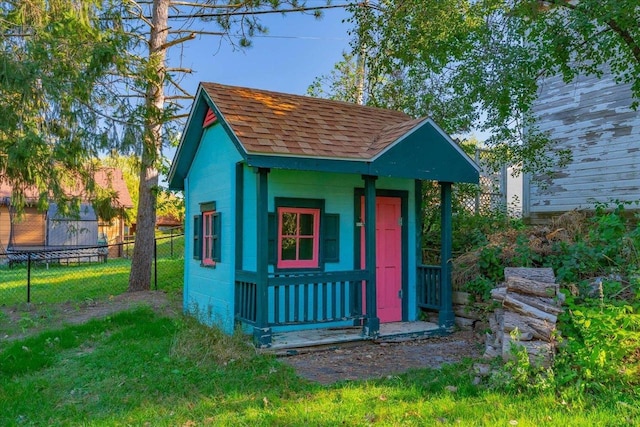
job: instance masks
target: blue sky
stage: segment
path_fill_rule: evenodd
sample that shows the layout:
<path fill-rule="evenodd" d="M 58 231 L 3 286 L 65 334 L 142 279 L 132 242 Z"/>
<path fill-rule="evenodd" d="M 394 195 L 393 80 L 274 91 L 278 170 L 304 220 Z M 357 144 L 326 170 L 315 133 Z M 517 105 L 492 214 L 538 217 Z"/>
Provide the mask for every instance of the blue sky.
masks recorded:
<path fill-rule="evenodd" d="M 329 9 L 324 11 L 321 19 L 302 14 L 274 15 L 265 15 L 261 21 L 268 29 L 268 34 L 252 38 L 252 47 L 244 49 L 235 49 L 225 40 L 218 36 L 202 36 L 181 46 L 172 48 L 169 52 L 169 63 L 173 66 L 180 66 L 193 69 L 193 74 L 185 76 L 180 85 L 194 96 L 199 82 L 203 81 L 305 95 L 308 87 L 316 77 L 330 72 L 336 62 L 341 60 L 343 51 L 350 51 L 348 31 L 352 25 L 341 22 L 349 16 L 344 9 Z M 175 148 L 164 148 L 164 155 L 172 160 L 175 153 Z M 219 31 L 213 23 L 209 31 Z M 191 102 L 184 104 L 188 112 L 191 107 Z M 161 185 L 167 185 L 163 176 Z M 307 2 L 313 4 L 314 0 Z"/>
<path fill-rule="evenodd" d="M 183 85 L 193 94 L 199 81 L 207 81 L 298 94 L 305 94 L 307 88 L 316 77 L 330 72 L 334 64 L 342 59 L 342 51 L 350 51 L 348 30 L 351 24 L 341 22 L 349 15 L 342 9 L 329 9 L 324 11 L 322 19 L 317 19 L 312 16 L 300 14 L 279 15 L 265 15 L 261 20 L 268 28 L 267 36 L 258 36 L 252 39 L 252 47 L 240 50 L 234 50 L 227 41 L 218 36 L 202 36 L 198 39 L 184 44 L 182 52 L 182 65 L 194 69 L 194 74 L 185 78 Z M 181 48 L 174 48 L 171 53 L 171 62 L 175 63 Z M 218 31 L 212 27 L 210 31 Z"/>

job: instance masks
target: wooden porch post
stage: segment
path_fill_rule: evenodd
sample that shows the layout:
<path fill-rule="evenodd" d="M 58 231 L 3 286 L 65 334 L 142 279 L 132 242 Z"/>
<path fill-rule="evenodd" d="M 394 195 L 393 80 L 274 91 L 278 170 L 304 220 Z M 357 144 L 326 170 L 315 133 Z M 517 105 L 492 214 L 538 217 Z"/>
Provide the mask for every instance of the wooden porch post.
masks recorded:
<path fill-rule="evenodd" d="M 423 205 L 422 184 L 422 180 L 415 180 L 414 185 L 415 208 L 416 222 L 416 235 L 415 239 L 416 255 L 416 265 L 419 266 L 423 264 L 423 252 L 422 248 L 423 232 L 424 221 L 423 214 Z"/>
<path fill-rule="evenodd" d="M 236 165 L 236 174 L 235 183 L 236 187 L 235 192 L 235 269 L 238 271 L 243 269 L 243 261 L 244 253 L 243 249 L 244 215 L 244 167 L 243 163 L 239 162 Z"/>
<path fill-rule="evenodd" d="M 363 333 L 368 336 L 373 337 L 378 337 L 380 326 L 380 321 L 377 314 L 376 275 L 376 191 L 375 182 L 378 177 L 366 175 L 363 177 L 365 185 L 364 189 L 365 211 L 365 267 L 368 273 L 367 287 L 366 292 L 366 309 L 367 315 L 363 327 Z"/>
<path fill-rule="evenodd" d="M 451 276 L 452 254 L 452 184 L 448 182 L 440 182 L 441 192 L 441 269 L 440 298 L 439 323 L 440 327 L 449 330 L 454 327 L 454 316 L 452 304 L 452 285 Z"/>
<path fill-rule="evenodd" d="M 253 330 L 255 344 L 258 348 L 271 346 L 271 328 L 268 327 L 268 177 L 269 169 L 263 168 L 258 168 L 256 175 L 256 192 L 257 208 L 256 229 L 257 233 L 256 238 L 257 260 L 256 271 L 257 275 L 256 316 L 256 323 Z"/>

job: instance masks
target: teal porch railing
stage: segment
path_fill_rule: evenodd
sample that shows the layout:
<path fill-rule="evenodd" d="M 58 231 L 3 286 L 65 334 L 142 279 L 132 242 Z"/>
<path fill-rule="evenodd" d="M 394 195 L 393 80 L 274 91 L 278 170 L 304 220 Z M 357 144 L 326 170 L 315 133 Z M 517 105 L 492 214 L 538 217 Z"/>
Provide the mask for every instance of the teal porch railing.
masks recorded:
<path fill-rule="evenodd" d="M 250 324 L 255 324 L 257 319 L 257 274 L 258 273 L 238 270 L 236 271 L 235 290 L 235 318 Z"/>
<path fill-rule="evenodd" d="M 352 271 L 286 274 L 270 275 L 268 279 L 268 327 L 292 324 L 311 324 L 365 318 L 362 306 L 367 273 L 361 270 Z M 256 272 L 236 271 L 235 292 L 235 319 L 254 325 L 257 319 L 257 276 Z M 420 308 L 439 310 L 441 306 L 441 266 L 419 265 L 417 273 L 417 303 Z"/>
<path fill-rule="evenodd" d="M 440 310 L 441 306 L 441 293 L 442 289 L 441 284 L 441 266 L 425 265 L 419 265 L 418 268 L 417 281 L 418 305 L 420 308 Z"/>
<path fill-rule="evenodd" d="M 350 320 L 364 318 L 362 303 L 367 275 L 367 271 L 356 270 L 352 271 L 308 273 L 271 274 L 268 279 L 268 327 L 294 324 L 312 324 Z M 257 324 L 257 273 L 236 270 L 235 293 L 235 315 L 237 319 L 249 324 Z"/>

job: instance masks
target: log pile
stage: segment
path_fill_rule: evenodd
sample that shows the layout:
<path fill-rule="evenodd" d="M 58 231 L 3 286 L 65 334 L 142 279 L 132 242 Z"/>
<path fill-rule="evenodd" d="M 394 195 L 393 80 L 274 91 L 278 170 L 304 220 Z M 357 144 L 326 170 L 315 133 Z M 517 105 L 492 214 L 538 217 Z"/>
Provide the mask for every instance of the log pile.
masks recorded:
<path fill-rule="evenodd" d="M 493 289 L 491 293 L 493 299 L 501 304 L 501 308 L 497 309 L 489 317 L 489 326 L 492 332 L 487 334 L 486 343 L 485 357 L 490 358 L 501 356 L 505 359 L 510 358 L 513 354 L 511 347 L 516 344 L 524 348 L 527 352 L 530 362 L 535 365 L 547 367 L 551 366 L 555 352 L 555 344 L 557 316 L 563 311 L 561 307 L 564 297 L 555 281 L 553 270 L 549 268 L 505 268 L 505 283 L 500 287 Z"/>

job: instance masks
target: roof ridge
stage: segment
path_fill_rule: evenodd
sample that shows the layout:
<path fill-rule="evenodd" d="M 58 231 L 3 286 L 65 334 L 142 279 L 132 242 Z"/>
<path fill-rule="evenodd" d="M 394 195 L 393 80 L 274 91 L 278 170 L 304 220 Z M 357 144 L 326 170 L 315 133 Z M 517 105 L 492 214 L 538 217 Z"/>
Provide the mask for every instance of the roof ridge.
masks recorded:
<path fill-rule="evenodd" d="M 366 109 L 377 112 L 384 111 L 391 113 L 398 116 L 404 116 L 412 120 L 411 116 L 401 111 L 391 109 L 353 103 L 348 101 L 336 100 L 325 98 L 316 97 L 308 95 L 304 95 L 288 93 L 271 90 L 255 88 L 243 86 L 228 85 L 215 82 L 206 82 L 202 81 L 200 85 L 208 85 L 219 86 L 229 90 L 247 90 L 266 94 L 270 94 L 281 97 L 290 97 L 300 99 L 306 102 L 310 100 L 314 102 L 337 104 L 341 104 L 350 108 Z"/>

